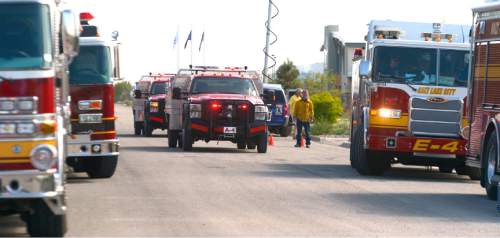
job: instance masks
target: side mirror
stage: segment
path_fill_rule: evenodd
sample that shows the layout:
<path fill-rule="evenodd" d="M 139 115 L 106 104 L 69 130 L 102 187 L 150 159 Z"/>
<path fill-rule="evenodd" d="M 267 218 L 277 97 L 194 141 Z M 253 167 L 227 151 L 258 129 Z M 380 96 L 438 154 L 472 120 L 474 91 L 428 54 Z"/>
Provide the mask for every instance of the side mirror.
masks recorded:
<path fill-rule="evenodd" d="M 142 92 L 140 90 L 136 89 L 135 91 L 134 89 L 134 96 L 136 99 L 140 99 L 142 96 Z"/>
<path fill-rule="evenodd" d="M 76 56 L 79 52 L 79 43 L 80 25 L 76 15 L 71 9 L 67 9 L 62 11 L 61 20 L 61 25 L 62 47 L 63 53 L 66 57 L 70 59 Z"/>
<path fill-rule="evenodd" d="M 371 78 L 372 70 L 372 66 L 371 62 L 364 60 L 360 62 L 359 69 L 359 74 L 360 78 L 364 79 L 368 79 Z"/>
<path fill-rule="evenodd" d="M 120 60 L 120 45 L 118 44 L 114 46 L 113 45 L 112 51 L 113 49 L 113 77 L 115 81 L 118 81 L 123 79 L 121 75 Z"/>
<path fill-rule="evenodd" d="M 178 100 L 182 99 L 182 95 L 181 88 L 177 87 L 175 87 L 174 89 L 173 87 L 172 98 Z"/>

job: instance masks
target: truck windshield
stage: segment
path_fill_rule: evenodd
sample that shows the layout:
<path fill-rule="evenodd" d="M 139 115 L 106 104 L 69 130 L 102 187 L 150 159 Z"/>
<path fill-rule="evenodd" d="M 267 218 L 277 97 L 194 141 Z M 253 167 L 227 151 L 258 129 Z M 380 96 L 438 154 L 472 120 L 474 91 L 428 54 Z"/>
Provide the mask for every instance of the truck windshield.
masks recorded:
<path fill-rule="evenodd" d="M 467 81 L 469 52 L 465 50 L 453 50 L 420 48 L 395 47 L 376 47 L 374 55 L 374 75 L 373 82 L 398 83 L 416 85 L 442 86 L 455 87 L 467 87 Z"/>
<path fill-rule="evenodd" d="M 79 55 L 74 59 L 70 66 L 70 84 L 74 85 L 95 84 L 106 84 L 111 83 L 110 56 L 109 48 L 105 46 L 81 46 Z"/>
<path fill-rule="evenodd" d="M 0 70 L 31 69 L 38 69 L 51 67 L 53 61 L 52 54 L 52 49 L 50 15 L 49 6 L 36 3 L 2 3 L 0 9 Z"/>
<path fill-rule="evenodd" d="M 210 93 L 238 94 L 249 96 L 257 96 L 259 95 L 252 80 L 251 79 L 233 78 L 213 78 L 203 77 L 201 78 L 195 78 L 192 83 L 191 88 L 191 94 Z"/>
<path fill-rule="evenodd" d="M 155 82 L 157 83 L 153 83 L 151 89 L 151 95 L 153 95 L 166 94 L 166 90 L 167 82 Z"/>

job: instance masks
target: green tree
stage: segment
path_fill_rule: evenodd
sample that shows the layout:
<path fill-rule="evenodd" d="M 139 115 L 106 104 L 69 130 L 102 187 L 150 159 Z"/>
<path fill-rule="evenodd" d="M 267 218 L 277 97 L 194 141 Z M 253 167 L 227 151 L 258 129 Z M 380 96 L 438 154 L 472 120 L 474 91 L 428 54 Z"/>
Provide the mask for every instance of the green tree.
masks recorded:
<path fill-rule="evenodd" d="M 114 86 L 115 98 L 115 102 L 121 102 L 130 101 L 131 99 L 130 92 L 131 92 L 133 88 L 129 81 L 122 81 L 117 83 Z"/>
<path fill-rule="evenodd" d="M 276 73 L 277 77 L 275 81 L 275 83 L 281 84 L 285 90 L 289 89 L 296 88 L 300 86 L 300 82 L 298 79 L 298 77 L 300 73 L 296 66 L 288 58 L 287 61 L 282 64 L 278 69 Z"/>
<path fill-rule="evenodd" d="M 343 113 L 343 109 L 341 101 L 339 97 L 334 97 L 328 92 L 322 92 L 312 96 L 311 99 L 314 105 L 314 111 L 316 119 L 323 122 L 334 123 L 341 117 Z"/>

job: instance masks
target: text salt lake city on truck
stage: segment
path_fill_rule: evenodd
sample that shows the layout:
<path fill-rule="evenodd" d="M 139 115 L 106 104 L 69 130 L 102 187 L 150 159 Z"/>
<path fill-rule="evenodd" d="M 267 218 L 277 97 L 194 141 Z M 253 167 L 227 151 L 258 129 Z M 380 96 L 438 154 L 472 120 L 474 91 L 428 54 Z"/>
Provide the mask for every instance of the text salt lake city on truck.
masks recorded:
<path fill-rule="evenodd" d="M 58 0 L 0 0 L 0 216 L 19 214 L 26 223 L 28 233 L 32 236 L 63 236 L 66 231 L 66 213 L 65 164 L 67 133 L 69 129 L 69 82 L 67 73 L 69 64 L 78 51 L 79 24 L 76 15 Z"/>
<path fill-rule="evenodd" d="M 386 21 L 372 21 L 369 26 L 364 56 L 361 49 L 357 50 L 353 67 L 352 98 L 351 165 L 360 173 L 366 175 L 380 175 L 394 163 L 401 163 L 406 165 L 437 166 L 442 173 L 455 171 L 460 174 L 467 174 L 473 179 L 478 179 L 478 174 L 465 165 L 466 149 L 466 139 L 463 134 L 463 129 L 469 124 L 465 117 L 466 112 L 468 73 L 470 56 L 469 26 L 453 25 L 447 24 Z"/>

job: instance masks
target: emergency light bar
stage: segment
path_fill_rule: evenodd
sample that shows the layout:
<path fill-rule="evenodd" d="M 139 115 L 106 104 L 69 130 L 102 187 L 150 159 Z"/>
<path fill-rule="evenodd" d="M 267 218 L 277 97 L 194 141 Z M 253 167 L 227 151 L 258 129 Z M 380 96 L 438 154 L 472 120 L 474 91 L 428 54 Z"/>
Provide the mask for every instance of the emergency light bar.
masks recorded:
<path fill-rule="evenodd" d="M 375 29 L 375 38 L 380 39 L 398 39 L 402 37 L 404 35 L 402 30 L 398 28 L 394 27 L 378 26 L 376 26 Z"/>
<path fill-rule="evenodd" d="M 94 17 L 91 13 L 87 12 L 83 12 L 81 13 L 80 14 L 80 21 L 82 22 L 89 23 L 87 22 L 94 19 Z"/>

